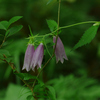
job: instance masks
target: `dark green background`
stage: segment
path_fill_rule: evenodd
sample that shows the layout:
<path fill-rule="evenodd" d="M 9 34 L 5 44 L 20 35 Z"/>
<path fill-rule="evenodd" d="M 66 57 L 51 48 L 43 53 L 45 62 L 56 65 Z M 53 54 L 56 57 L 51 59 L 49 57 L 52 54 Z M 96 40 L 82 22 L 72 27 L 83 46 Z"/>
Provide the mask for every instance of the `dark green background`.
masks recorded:
<path fill-rule="evenodd" d="M 85 25 L 81 25 L 64 29 L 59 36 L 61 39 L 63 43 L 69 60 L 64 62 L 64 64 L 58 63 L 57 65 L 55 58 L 51 60 L 51 61 L 44 70 L 40 77 L 40 79 L 44 81 L 45 83 L 56 78 L 56 80 L 52 82 L 57 94 L 57 100 L 99 100 L 100 94 L 100 87 L 99 83 L 100 79 L 100 29 L 98 29 L 98 31 L 95 37 L 91 43 L 72 51 L 71 50 L 73 47 L 79 40 L 83 34 L 92 24 L 83 24 Z M 46 19 L 52 19 L 56 21 L 57 21 L 58 4 L 59 3 L 54 0 L 48 5 L 46 5 L 48 1 L 49 0 L 0 0 L 0 21 L 4 20 L 8 20 L 13 17 L 16 16 L 23 16 L 23 18 L 18 21 L 11 26 L 22 24 L 23 25 L 23 29 L 19 32 L 7 39 L 9 41 L 11 41 L 5 48 L 11 52 L 13 59 L 13 61 L 18 71 L 23 72 L 21 69 L 23 66 L 24 54 L 27 47 L 27 39 L 26 39 L 29 35 L 29 30 L 28 26 L 29 24 L 32 29 L 33 34 L 46 34 L 50 32 L 46 22 Z M 87 21 L 99 21 L 100 17 L 100 0 L 67 0 L 61 2 L 60 24 L 60 26 L 64 26 L 80 22 Z M 11 69 L 8 65 L 4 63 L 0 63 L 0 96 L 1 96 L 0 100 L 15 100 L 12 98 L 16 98 L 20 95 L 13 95 L 12 93 L 17 94 L 13 92 L 12 91 L 18 92 L 23 87 L 18 86 L 23 84 L 19 79 L 19 78 L 14 75 Z M 49 57 L 49 56 L 46 52 L 43 64 Z M 33 73 L 35 72 L 30 71 L 31 74 L 36 75 L 37 73 L 38 72 Z M 4 31 L 0 30 L 0 34 L 4 34 Z M 25 100 L 25 97 L 21 99 L 21 100 Z M 2 38 L 0 37 L 0 41 L 2 41 Z"/>

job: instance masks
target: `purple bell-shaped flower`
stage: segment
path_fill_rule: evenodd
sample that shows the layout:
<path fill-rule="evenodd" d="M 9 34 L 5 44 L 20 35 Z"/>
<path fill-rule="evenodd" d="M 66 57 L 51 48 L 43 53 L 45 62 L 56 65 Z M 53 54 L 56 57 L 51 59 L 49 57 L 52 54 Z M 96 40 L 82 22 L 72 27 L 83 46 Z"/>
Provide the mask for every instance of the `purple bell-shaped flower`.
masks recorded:
<path fill-rule="evenodd" d="M 57 42 L 55 50 L 55 53 L 57 64 L 60 59 L 61 63 L 63 63 L 65 58 L 66 61 L 67 59 L 68 61 L 68 59 L 65 52 L 63 44 L 60 38 L 58 36 L 57 41 Z M 53 36 L 53 41 L 55 44 L 56 40 L 56 36 Z M 54 46 L 53 47 L 54 49 Z"/>
<path fill-rule="evenodd" d="M 43 43 L 40 43 L 40 44 L 36 49 L 33 55 L 31 63 L 32 68 L 33 72 L 36 65 L 38 70 L 38 68 L 41 68 L 42 60 L 43 60 L 44 50 Z"/>
<path fill-rule="evenodd" d="M 32 44 L 28 44 L 27 51 L 26 49 L 24 60 L 24 64 L 22 70 L 26 69 L 26 71 L 29 71 L 31 68 L 30 64 L 31 64 L 32 57 L 34 53 L 35 49 L 34 51 L 34 46 Z"/>

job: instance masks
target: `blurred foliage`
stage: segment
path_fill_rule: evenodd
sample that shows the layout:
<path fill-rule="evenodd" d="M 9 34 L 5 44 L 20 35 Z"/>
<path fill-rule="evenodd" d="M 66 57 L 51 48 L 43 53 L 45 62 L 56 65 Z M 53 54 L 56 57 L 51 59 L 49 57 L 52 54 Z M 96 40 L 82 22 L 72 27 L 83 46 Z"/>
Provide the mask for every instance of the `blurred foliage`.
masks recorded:
<path fill-rule="evenodd" d="M 65 76 L 67 77 L 61 76 L 57 79 L 52 80 L 47 83 L 51 84 L 55 89 L 57 94 L 57 100 L 68 100 L 66 99 L 70 100 L 74 100 L 72 99 L 77 100 L 98 100 L 100 97 L 100 86 L 97 81 L 98 80 L 96 80 L 89 78 L 88 78 L 85 76 L 77 78 L 71 74 L 72 75 Z"/>
<path fill-rule="evenodd" d="M 100 30 L 99 28 L 98 33 L 92 42 L 88 45 L 87 45 L 75 50 L 76 51 L 70 51 L 73 47 L 78 41 L 86 29 L 87 29 L 92 25 L 88 24 L 84 24 L 86 25 L 81 25 L 62 30 L 62 33 L 59 35 L 63 42 L 65 47 L 66 53 L 68 57 L 69 60 L 64 62 L 64 64 L 59 63 L 57 65 L 54 57 L 44 70 L 40 77 L 41 80 L 50 84 L 55 88 L 57 95 L 57 100 L 64 100 L 68 99 L 69 100 L 73 100 L 73 98 L 75 98 L 74 100 L 86 100 L 96 100 L 100 98 L 99 93 L 100 95 L 100 86 L 99 84 L 100 72 Z M 29 30 L 28 26 L 29 24 L 32 29 L 33 34 L 45 34 L 50 32 L 47 25 L 46 20 L 47 19 L 51 19 L 57 21 L 57 13 L 58 3 L 54 0 L 47 5 L 48 0 L 42 0 L 42 2 L 39 0 L 0 0 L 0 21 L 7 20 L 8 20 L 15 16 L 23 16 L 23 18 L 15 23 L 14 23 L 10 26 L 13 26 L 21 24 L 23 25 L 23 29 L 19 32 L 16 34 L 12 36 L 7 38 L 8 42 L 5 42 L 4 47 L 7 50 L 11 53 L 13 59 L 12 61 L 15 65 L 18 71 L 23 72 L 21 71 L 23 64 L 24 55 L 27 45 L 27 41 L 29 40 L 25 39 L 29 36 Z M 63 26 L 85 21 L 98 20 L 100 19 L 100 0 L 62 0 L 61 6 L 60 21 L 60 26 Z M 20 89 L 24 87 L 18 85 L 22 85 L 22 84 L 18 77 L 16 77 L 13 73 L 11 69 L 6 63 L 1 63 L 0 61 L 0 100 L 14 100 L 18 98 Z M 4 30 L 0 30 L 0 45 L 4 35 Z M 45 53 L 44 60 L 44 64 L 49 57 L 50 57 L 48 53 L 46 51 Z M 30 93 L 25 95 L 25 91 L 23 96 L 17 100 L 27 100 L 25 99 Z M 37 75 L 37 70 L 34 74 L 31 70 L 30 73 L 33 75 Z M 10 82 L 15 83 L 15 85 L 11 84 L 10 83 Z M 98 79 L 98 83 L 97 81 L 96 79 Z M 47 81 L 51 80 L 51 82 Z M 52 47 L 48 48 L 51 49 Z"/>

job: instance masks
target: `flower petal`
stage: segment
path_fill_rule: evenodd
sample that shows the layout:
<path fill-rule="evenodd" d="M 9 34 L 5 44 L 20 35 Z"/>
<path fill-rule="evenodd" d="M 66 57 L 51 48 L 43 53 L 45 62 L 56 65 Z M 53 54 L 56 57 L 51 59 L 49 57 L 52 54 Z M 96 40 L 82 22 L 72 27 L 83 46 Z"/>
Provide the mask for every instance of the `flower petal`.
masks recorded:
<path fill-rule="evenodd" d="M 34 46 L 31 44 L 29 44 L 25 53 L 24 62 L 24 64 L 22 70 L 26 69 L 28 72 L 31 68 L 30 63 L 31 63 L 32 57 L 33 56 L 35 49 L 34 51 Z"/>
<path fill-rule="evenodd" d="M 60 59 L 61 63 L 63 63 L 65 58 L 66 61 L 67 59 L 68 61 L 68 59 L 65 52 L 63 44 L 60 38 L 58 37 L 55 51 L 56 58 L 57 64 Z M 55 44 L 56 40 L 56 36 L 53 37 L 53 41 Z"/>
<path fill-rule="evenodd" d="M 35 51 L 32 58 L 31 66 L 33 66 L 34 66 L 34 68 L 32 67 L 34 70 L 35 67 L 36 65 L 38 69 L 40 67 L 41 69 L 42 59 L 43 61 L 43 56 L 44 52 L 43 43 L 40 43 L 40 44 Z"/>

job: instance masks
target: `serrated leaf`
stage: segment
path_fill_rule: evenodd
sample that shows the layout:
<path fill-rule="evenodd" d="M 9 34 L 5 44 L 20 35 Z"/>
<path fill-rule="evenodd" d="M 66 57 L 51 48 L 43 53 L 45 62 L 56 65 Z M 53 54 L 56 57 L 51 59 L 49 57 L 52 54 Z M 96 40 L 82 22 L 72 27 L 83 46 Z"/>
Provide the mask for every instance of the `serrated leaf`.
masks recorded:
<path fill-rule="evenodd" d="M 29 97 L 28 95 L 26 99 L 29 100 L 34 100 L 33 97 L 33 95 L 29 95 Z"/>
<path fill-rule="evenodd" d="M 14 17 L 9 20 L 8 27 L 13 23 L 17 21 L 23 17 L 24 16 L 16 16 Z"/>
<path fill-rule="evenodd" d="M 9 29 L 6 33 L 6 35 L 7 37 L 12 35 L 16 33 L 21 30 L 23 26 L 21 25 L 17 25 L 19 26 L 15 26 Z"/>
<path fill-rule="evenodd" d="M 53 20 L 46 20 L 49 28 L 50 28 L 51 33 L 52 32 L 57 29 L 58 24 Z"/>
<path fill-rule="evenodd" d="M 95 36 L 97 32 L 99 25 L 94 25 L 92 26 L 87 30 L 86 31 L 83 35 L 81 39 L 79 41 L 73 48 L 72 50 L 78 49 L 77 48 L 82 46 L 88 43 L 90 43 Z"/>
<path fill-rule="evenodd" d="M 47 87 L 50 92 L 51 96 L 49 97 L 53 100 L 56 100 L 56 94 L 54 88 L 51 86 L 46 86 L 46 89 Z"/>
<path fill-rule="evenodd" d="M 45 5 L 47 5 L 53 1 L 54 0 L 48 0 L 47 4 Z"/>

